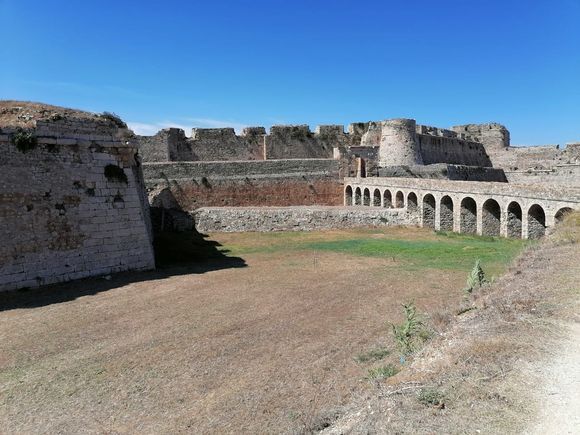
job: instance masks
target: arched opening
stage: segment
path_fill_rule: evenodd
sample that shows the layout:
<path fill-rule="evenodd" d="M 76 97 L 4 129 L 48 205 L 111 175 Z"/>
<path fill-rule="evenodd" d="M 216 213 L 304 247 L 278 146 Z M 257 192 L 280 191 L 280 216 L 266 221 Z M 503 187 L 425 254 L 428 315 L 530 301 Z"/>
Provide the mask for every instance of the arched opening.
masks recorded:
<path fill-rule="evenodd" d="M 500 236 L 501 209 L 497 201 L 493 199 L 489 199 L 485 201 L 482 207 L 482 235 L 493 236 Z"/>
<path fill-rule="evenodd" d="M 465 197 L 461 202 L 460 207 L 460 232 L 467 234 L 477 234 L 477 207 L 476 203 L 474 199 L 469 197 Z"/>
<path fill-rule="evenodd" d="M 518 238 L 522 238 L 522 211 L 521 207 L 518 203 L 514 201 L 509 204 L 507 210 L 507 237 Z"/>
<path fill-rule="evenodd" d="M 373 206 L 378 207 L 382 206 L 381 205 L 381 194 L 379 189 L 375 189 L 373 193 Z"/>
<path fill-rule="evenodd" d="M 572 212 L 573 211 L 572 209 L 568 207 L 564 207 L 557 211 L 557 213 L 555 215 L 555 223 L 556 225 L 562 222 L 566 216 L 568 214 Z"/>
<path fill-rule="evenodd" d="M 428 194 L 423 197 L 423 201 L 422 226 L 428 228 L 435 228 L 435 200 L 434 195 Z"/>
<path fill-rule="evenodd" d="M 348 185 L 345 190 L 345 205 L 348 206 L 352 206 L 353 204 L 353 191 L 351 186 L 349 185 Z"/>
<path fill-rule="evenodd" d="M 385 190 L 383 194 L 383 206 L 386 208 L 392 208 L 392 195 L 390 191 L 389 190 Z"/>
<path fill-rule="evenodd" d="M 528 239 L 537 239 L 542 237 L 545 233 L 545 213 L 542 207 L 536 204 L 534 204 L 529 208 L 528 213 Z"/>
<path fill-rule="evenodd" d="M 370 190 L 367 188 L 364 189 L 363 201 L 363 205 L 368 206 L 370 206 Z"/>
<path fill-rule="evenodd" d="M 361 191 L 360 187 L 357 187 L 355 190 L 354 203 L 356 205 L 361 205 Z"/>
<path fill-rule="evenodd" d="M 453 202 L 450 196 L 442 196 L 440 204 L 440 231 L 453 231 Z"/>
<path fill-rule="evenodd" d="M 408 194 L 407 199 L 407 209 L 409 212 L 413 212 L 417 211 L 418 207 L 418 202 L 417 195 L 413 192 L 412 192 Z"/>
<path fill-rule="evenodd" d="M 404 206 L 404 196 L 403 192 L 399 191 L 398 191 L 395 196 L 395 208 L 403 208 Z"/>

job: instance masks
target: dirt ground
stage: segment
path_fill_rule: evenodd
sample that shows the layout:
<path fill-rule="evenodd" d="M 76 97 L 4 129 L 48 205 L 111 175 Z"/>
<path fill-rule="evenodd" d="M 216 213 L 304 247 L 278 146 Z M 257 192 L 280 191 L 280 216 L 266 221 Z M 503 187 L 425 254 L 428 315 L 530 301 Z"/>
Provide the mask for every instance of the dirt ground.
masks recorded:
<path fill-rule="evenodd" d="M 521 433 L 556 434 L 579 433 L 580 373 L 580 212 L 569 216 L 556 232 L 537 245 L 529 247 L 510 267 L 508 272 L 491 284 L 474 292 L 469 301 L 471 310 L 455 316 L 444 331 L 430 341 L 407 368 L 388 380 L 378 383 L 373 391 L 355 399 L 332 425 L 322 433 L 331 434 L 394 433 L 432 434 L 439 433 L 517 434 Z"/>
<path fill-rule="evenodd" d="M 413 299 L 421 312 L 432 313 L 460 303 L 466 272 L 462 269 L 404 269 L 395 258 L 352 255 L 330 251 L 261 249 L 259 245 L 248 246 L 248 235 L 212 235 L 217 244 L 229 246 L 243 258 L 242 263 L 217 260 L 193 267 L 140 274 L 128 274 L 55 286 L 43 292 L 30 291 L 6 301 L 0 315 L 0 426 L 3 433 L 246 433 L 299 432 L 318 427 L 354 399 L 371 392 L 374 384 L 365 378 L 372 363 L 357 363 L 354 356 L 380 346 L 392 346 L 388 322 L 401 321 L 401 303 Z M 398 238 L 433 239 L 432 232 L 394 229 L 392 234 Z M 311 233 L 317 241 L 345 238 L 345 232 Z M 363 232 L 356 237 L 371 237 Z"/>

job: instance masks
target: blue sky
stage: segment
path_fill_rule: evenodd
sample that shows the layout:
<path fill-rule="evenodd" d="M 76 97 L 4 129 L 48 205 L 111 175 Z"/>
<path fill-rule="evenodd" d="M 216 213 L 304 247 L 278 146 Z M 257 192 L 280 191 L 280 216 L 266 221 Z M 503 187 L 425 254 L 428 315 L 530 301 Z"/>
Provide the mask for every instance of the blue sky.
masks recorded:
<path fill-rule="evenodd" d="M 295 124 L 347 123 L 410 116 L 420 123 L 444 127 L 457 124 L 496 121 L 505 124 L 512 133 L 512 144 L 541 144 L 580 141 L 580 0 L 396 1 L 296 0 L 128 1 L 0 0 L 0 60 L 0 99 L 32 100 L 94 111 L 113 111 L 143 133 L 170 125 L 190 127 Z"/>

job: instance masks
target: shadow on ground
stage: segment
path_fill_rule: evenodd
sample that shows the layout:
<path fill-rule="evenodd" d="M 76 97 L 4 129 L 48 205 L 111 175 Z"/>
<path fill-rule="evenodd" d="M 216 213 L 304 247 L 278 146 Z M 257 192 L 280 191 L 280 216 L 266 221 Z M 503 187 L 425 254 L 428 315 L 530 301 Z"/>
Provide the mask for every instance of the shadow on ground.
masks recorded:
<path fill-rule="evenodd" d="M 167 232 L 157 235 L 154 242 L 156 263 L 157 269 L 153 271 L 135 272 L 124 272 L 102 277 L 90 278 L 31 289 L 23 289 L 14 291 L 0 292 L 0 311 L 24 308 L 35 308 L 74 300 L 83 296 L 92 295 L 133 283 L 167 278 L 171 276 L 194 274 L 199 274 L 222 269 L 247 267 L 245 261 L 241 258 L 228 256 L 228 250 L 220 249 L 221 245 L 217 241 L 208 240 L 208 236 L 200 233 L 195 230 L 184 232 Z"/>

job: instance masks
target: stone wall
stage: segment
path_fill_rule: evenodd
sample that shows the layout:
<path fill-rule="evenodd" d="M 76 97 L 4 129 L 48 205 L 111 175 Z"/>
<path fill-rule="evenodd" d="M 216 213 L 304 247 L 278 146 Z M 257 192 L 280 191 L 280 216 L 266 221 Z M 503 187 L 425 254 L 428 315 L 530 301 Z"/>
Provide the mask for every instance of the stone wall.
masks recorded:
<path fill-rule="evenodd" d="M 136 146 L 131 132 L 116 120 L 50 106 L 15 102 L 1 102 L 0 107 L 0 254 L 0 290 L 32 287 L 74 279 L 128 270 L 142 270 L 154 268 L 154 262 L 148 206 Z"/>
<path fill-rule="evenodd" d="M 230 128 L 203 129 L 199 128 L 193 129 L 191 138 L 187 138 L 183 130 L 175 128 L 163 129 L 154 136 L 139 136 L 140 152 L 145 162 L 186 161 L 220 161 L 243 160 L 264 160 L 264 142 L 265 130 L 261 127 L 252 127 L 245 129 L 240 137 L 236 135 L 234 129 Z"/>
<path fill-rule="evenodd" d="M 472 181 L 507 182 L 506 176 L 503 170 L 499 168 L 472 166 L 454 165 L 439 163 L 439 164 L 405 166 L 393 166 L 381 168 L 377 171 L 380 177 L 390 177 L 421 178 Z"/>
<path fill-rule="evenodd" d="M 485 149 L 480 143 L 474 142 L 452 137 L 438 136 L 434 136 L 422 134 L 417 134 L 416 137 L 418 142 L 423 164 L 427 165 L 438 163 L 446 163 L 458 165 L 492 167 L 492 162 Z"/>
<path fill-rule="evenodd" d="M 210 207 L 197 209 L 193 214 L 197 230 L 203 233 L 210 232 L 240 232 L 291 231 L 309 231 L 358 227 L 382 227 L 392 225 L 402 225 L 407 224 L 409 220 L 406 211 L 390 209 L 374 210 L 345 207 L 262 207 L 258 208 L 244 207 Z"/>
<path fill-rule="evenodd" d="M 267 135 L 264 127 L 252 127 L 245 129 L 238 137 L 232 128 L 208 129 L 193 129 L 191 138 L 187 138 L 181 129 L 166 129 L 151 137 L 141 136 L 141 151 L 145 162 L 174 161 L 221 161 L 283 159 L 332 158 L 336 148 L 344 156 L 359 154 L 365 154 L 364 149 L 369 148 L 372 160 L 369 166 L 374 167 L 378 166 L 442 163 L 476 166 L 491 166 L 491 162 L 482 144 L 467 140 L 464 135 L 450 130 L 416 124 L 413 119 L 396 119 L 383 121 L 350 124 L 346 134 L 342 125 L 320 125 L 312 132 L 308 125 L 273 125 Z"/>
<path fill-rule="evenodd" d="M 174 209 L 190 210 L 207 206 L 277 206 L 300 205 L 342 205 L 342 189 L 340 161 L 332 159 L 291 159 L 285 160 L 212 162 L 145 163 L 143 169 L 147 187 L 152 201 L 163 191 L 166 195 L 168 188 L 175 201 Z"/>
<path fill-rule="evenodd" d="M 484 124 L 472 124 L 453 126 L 452 129 L 455 133 L 463 135 L 466 139 L 483 144 L 488 152 L 492 152 L 494 150 L 500 150 L 509 146 L 510 144 L 510 134 L 506 127 L 497 123 L 486 123 Z"/>

